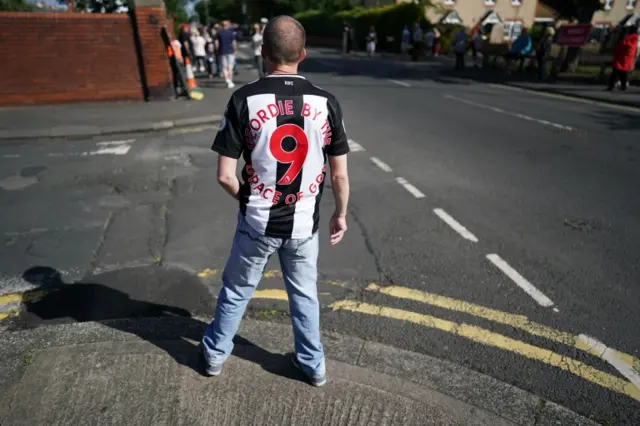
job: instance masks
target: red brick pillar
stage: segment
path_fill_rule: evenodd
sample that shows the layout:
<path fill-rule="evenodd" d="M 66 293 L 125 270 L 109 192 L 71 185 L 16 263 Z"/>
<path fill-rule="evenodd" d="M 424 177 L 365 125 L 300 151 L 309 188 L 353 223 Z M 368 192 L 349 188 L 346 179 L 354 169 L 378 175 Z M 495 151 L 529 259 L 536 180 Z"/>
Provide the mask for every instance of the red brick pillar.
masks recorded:
<path fill-rule="evenodd" d="M 161 37 L 162 27 L 172 24 L 166 15 L 163 0 L 134 0 L 134 10 L 132 16 L 132 22 L 137 35 L 136 42 L 139 55 L 139 65 L 144 96 L 147 100 L 171 98 L 174 94 L 171 70 L 164 43 Z"/>

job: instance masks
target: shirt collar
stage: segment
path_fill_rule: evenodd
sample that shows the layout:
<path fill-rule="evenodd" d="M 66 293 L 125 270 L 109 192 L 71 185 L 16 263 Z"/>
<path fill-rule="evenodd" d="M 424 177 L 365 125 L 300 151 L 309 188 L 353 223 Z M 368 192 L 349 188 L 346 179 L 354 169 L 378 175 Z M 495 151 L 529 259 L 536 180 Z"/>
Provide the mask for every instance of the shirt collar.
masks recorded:
<path fill-rule="evenodd" d="M 304 76 L 296 74 L 272 74 L 265 76 L 268 78 L 287 77 L 293 77 L 297 78 L 306 79 Z"/>

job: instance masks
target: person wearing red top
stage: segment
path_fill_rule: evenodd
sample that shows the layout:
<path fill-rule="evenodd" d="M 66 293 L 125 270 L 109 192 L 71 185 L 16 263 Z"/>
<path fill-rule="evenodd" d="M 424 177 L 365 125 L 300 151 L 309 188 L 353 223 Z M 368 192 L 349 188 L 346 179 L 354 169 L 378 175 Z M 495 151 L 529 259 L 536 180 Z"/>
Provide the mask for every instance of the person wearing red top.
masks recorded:
<path fill-rule="evenodd" d="M 628 76 L 634 67 L 635 57 L 638 47 L 638 40 L 637 27 L 633 26 L 634 27 L 629 27 L 626 33 L 616 47 L 614 51 L 611 77 L 609 83 L 608 90 L 613 90 L 618 80 L 621 82 L 621 90 L 626 90 L 628 83 Z"/>

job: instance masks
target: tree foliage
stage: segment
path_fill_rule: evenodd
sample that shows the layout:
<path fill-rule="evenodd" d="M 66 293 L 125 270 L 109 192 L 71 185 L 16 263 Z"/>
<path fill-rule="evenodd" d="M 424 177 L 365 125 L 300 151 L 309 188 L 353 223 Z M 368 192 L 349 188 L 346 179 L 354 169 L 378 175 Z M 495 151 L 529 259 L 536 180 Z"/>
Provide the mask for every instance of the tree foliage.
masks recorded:
<path fill-rule="evenodd" d="M 592 21 L 594 13 L 603 8 L 603 2 L 600 0 L 543 0 L 541 1 L 556 10 L 562 18 L 570 20 L 577 20 L 581 23 L 589 23 Z"/>
<path fill-rule="evenodd" d="M 258 22 L 262 17 L 269 18 L 282 14 L 291 15 L 312 9 L 330 13 L 353 8 L 350 0 L 245 0 L 247 14 L 243 13 L 242 1 L 236 0 L 205 0 L 201 0 L 195 5 L 195 10 L 201 23 L 212 22 L 217 22 L 223 19 L 228 19 L 234 22 L 243 23 Z M 206 19 L 206 10 L 208 10 L 209 20 Z"/>
<path fill-rule="evenodd" d="M 0 0 L 0 11 L 14 11 L 12 12 L 21 11 L 31 11 L 35 9 L 33 5 L 27 3 L 23 0 Z"/>
<path fill-rule="evenodd" d="M 572 20 L 576 20 L 580 23 L 591 23 L 593 19 L 594 14 L 604 6 L 601 0 L 545 0 L 543 1 L 559 13 L 561 18 Z M 561 71 L 574 71 L 577 67 L 579 62 L 582 49 L 581 47 L 571 47 L 568 50 L 561 67 Z"/>

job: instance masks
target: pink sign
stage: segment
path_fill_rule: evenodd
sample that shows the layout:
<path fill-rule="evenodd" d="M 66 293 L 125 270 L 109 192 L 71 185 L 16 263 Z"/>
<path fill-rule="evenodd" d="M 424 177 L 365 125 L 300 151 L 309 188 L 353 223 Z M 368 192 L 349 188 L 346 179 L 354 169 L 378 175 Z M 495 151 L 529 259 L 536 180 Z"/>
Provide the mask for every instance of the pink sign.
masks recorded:
<path fill-rule="evenodd" d="M 562 26 L 558 33 L 555 44 L 573 47 L 579 47 L 585 45 L 587 42 L 591 33 L 591 24 L 577 24 L 575 25 L 568 25 Z"/>

